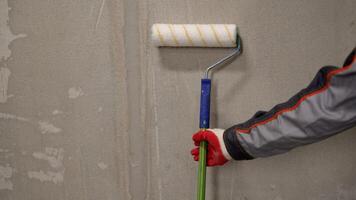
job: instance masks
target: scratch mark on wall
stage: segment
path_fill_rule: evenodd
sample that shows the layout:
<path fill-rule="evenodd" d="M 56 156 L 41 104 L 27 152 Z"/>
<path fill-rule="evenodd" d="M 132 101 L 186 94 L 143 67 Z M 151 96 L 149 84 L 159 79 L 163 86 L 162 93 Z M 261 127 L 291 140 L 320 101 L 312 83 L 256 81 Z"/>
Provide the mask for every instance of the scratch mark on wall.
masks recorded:
<path fill-rule="evenodd" d="M 5 166 L 1 166 L 0 164 L 0 190 L 13 190 L 13 183 L 9 180 L 12 176 L 13 172 L 13 167 L 12 169 L 9 165 Z"/>
<path fill-rule="evenodd" d="M 29 120 L 29 119 L 22 117 L 17 116 L 12 114 L 6 113 L 0 113 L 0 119 L 11 120 L 15 120 L 28 122 Z"/>
<path fill-rule="evenodd" d="M 99 162 L 97 165 L 100 169 L 104 170 L 107 169 L 108 165 L 103 162 Z"/>
<path fill-rule="evenodd" d="M 95 29 L 96 30 L 100 22 L 101 17 L 103 12 L 103 9 L 105 4 L 105 0 L 102 0 L 100 8 L 99 13 L 96 20 Z"/>
<path fill-rule="evenodd" d="M 234 186 L 235 184 L 235 180 L 233 172 L 230 174 L 231 179 L 229 180 L 231 181 L 230 186 L 230 199 L 233 199 L 234 192 L 235 190 Z"/>
<path fill-rule="evenodd" d="M 29 171 L 28 173 L 28 177 L 31 179 L 36 179 L 40 181 L 41 182 L 52 182 L 55 184 L 62 183 L 64 178 L 64 170 L 56 172 L 51 171 L 47 171 L 45 172 L 42 170 L 38 171 Z"/>
<path fill-rule="evenodd" d="M 73 88 L 69 88 L 68 93 L 68 97 L 71 99 L 75 99 L 79 97 L 84 95 L 84 93 L 80 87 L 71 87 Z"/>
<path fill-rule="evenodd" d="M 26 37 L 26 35 L 25 34 L 21 34 L 15 35 L 11 32 L 9 25 L 9 13 L 10 9 L 8 5 L 8 1 L 4 0 L 0 2 L 0 61 L 6 61 L 11 55 L 11 51 L 9 47 L 9 46 L 15 39 Z"/>
<path fill-rule="evenodd" d="M 38 122 L 39 128 L 42 134 L 51 133 L 58 133 L 62 131 L 61 129 L 46 121 L 40 121 Z"/>
<path fill-rule="evenodd" d="M 8 97 L 7 90 L 8 92 L 8 83 L 9 77 L 11 73 L 9 69 L 7 68 L 0 68 L 0 103 L 5 103 L 7 101 Z"/>
<path fill-rule="evenodd" d="M 159 168 L 160 166 L 160 146 L 159 139 L 158 116 L 158 107 L 156 85 L 155 71 L 153 70 L 152 69 L 153 85 L 152 83 L 153 91 L 153 103 L 154 121 L 154 125 L 155 131 L 154 131 L 156 147 L 155 149 L 156 153 L 156 167 Z M 159 200 L 163 199 L 162 198 L 162 182 L 161 177 L 158 173 L 157 181 L 158 182 Z"/>
<path fill-rule="evenodd" d="M 63 166 L 63 156 L 64 150 L 61 148 L 56 148 L 46 147 L 45 150 L 45 152 L 35 152 L 32 154 L 34 158 L 47 161 L 48 163 L 51 167 L 56 169 L 64 167 Z"/>

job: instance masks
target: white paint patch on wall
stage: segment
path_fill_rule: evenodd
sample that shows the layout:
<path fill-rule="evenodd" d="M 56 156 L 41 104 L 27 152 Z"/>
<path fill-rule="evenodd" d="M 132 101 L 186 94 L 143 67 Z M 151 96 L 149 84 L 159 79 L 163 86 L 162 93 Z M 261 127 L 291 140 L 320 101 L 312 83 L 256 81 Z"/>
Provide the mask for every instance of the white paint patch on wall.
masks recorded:
<path fill-rule="evenodd" d="M 8 149 L 0 149 L 0 153 L 7 153 L 11 151 Z"/>
<path fill-rule="evenodd" d="M 79 97 L 84 95 L 84 93 L 80 87 L 71 87 L 73 88 L 69 88 L 68 93 L 68 97 L 71 99 L 75 99 Z"/>
<path fill-rule="evenodd" d="M 8 5 L 8 1 L 7 0 L 4 0 L 0 1 L 0 62 L 8 60 L 8 59 L 11 55 L 11 51 L 9 47 L 9 46 L 15 39 L 26 37 L 26 35 L 25 34 L 21 34 L 15 35 L 11 32 L 9 24 L 9 13 L 10 9 Z M 8 85 L 8 80 L 11 73 L 9 69 L 5 68 L 1 68 L 0 71 L 0 103 L 5 103 L 7 100 L 11 95 L 7 95 Z"/>
<path fill-rule="evenodd" d="M 103 107 L 100 106 L 98 109 L 98 111 L 99 113 L 103 111 Z"/>
<path fill-rule="evenodd" d="M 64 150 L 61 148 L 56 148 L 46 147 L 45 150 L 45 152 L 35 152 L 32 154 L 34 158 L 47 161 L 49 165 L 53 168 L 58 169 L 63 167 L 63 156 Z"/>
<path fill-rule="evenodd" d="M 42 134 L 51 133 L 58 133 L 62 131 L 61 129 L 46 121 L 40 121 L 38 122 L 39 128 Z"/>
<path fill-rule="evenodd" d="M 103 170 L 107 169 L 108 165 L 103 162 L 100 162 L 96 165 L 102 170 Z"/>
<path fill-rule="evenodd" d="M 52 182 L 55 184 L 62 183 L 64 178 L 64 170 L 58 172 L 48 171 L 45 172 L 41 170 L 39 171 L 29 171 L 28 173 L 28 177 L 31 179 L 36 179 L 40 181 L 41 182 Z"/>
<path fill-rule="evenodd" d="M 337 188 L 337 198 L 335 199 L 341 200 L 345 199 L 346 200 L 351 199 L 355 199 L 356 197 L 356 186 L 352 185 L 354 186 L 346 185 L 338 185 Z"/>
<path fill-rule="evenodd" d="M 53 110 L 52 114 L 54 115 L 58 115 L 63 114 L 63 111 L 59 110 Z"/>
<path fill-rule="evenodd" d="M 12 168 L 9 166 L 1 166 L 0 164 L 0 190 L 13 190 L 13 183 L 9 180 L 12 176 L 13 172 L 13 168 Z"/>
<path fill-rule="evenodd" d="M 11 74 L 10 70 L 7 68 L 0 68 L 0 103 L 5 103 L 7 101 L 8 97 L 7 90 L 8 92 L 8 83 L 9 77 Z M 1 34 L 0 36 L 1 38 Z M 1 42 L 0 44 L 1 46 Z"/>
<path fill-rule="evenodd" d="M 64 152 L 63 148 L 60 148 L 46 147 L 44 152 L 33 152 L 32 156 L 37 159 L 47 161 L 49 166 L 53 168 L 53 171 L 49 170 L 45 171 L 44 170 L 34 171 L 28 171 L 28 177 L 31 179 L 35 179 L 40 181 L 41 182 L 51 182 L 55 184 L 62 183 L 64 179 L 64 175 L 65 169 L 63 163 L 64 156 Z"/>
<path fill-rule="evenodd" d="M 15 120 L 28 122 L 29 120 L 29 119 L 22 117 L 17 116 L 12 114 L 6 113 L 0 113 L 0 119 L 11 120 Z"/>
<path fill-rule="evenodd" d="M 8 5 L 8 1 L 4 0 L 0 1 L 0 61 L 4 61 L 8 59 L 11 55 L 11 51 L 9 47 L 10 43 L 16 39 L 26 37 L 26 35 L 25 34 L 21 34 L 15 35 L 11 32 L 9 25 L 9 13 L 10 9 Z"/>

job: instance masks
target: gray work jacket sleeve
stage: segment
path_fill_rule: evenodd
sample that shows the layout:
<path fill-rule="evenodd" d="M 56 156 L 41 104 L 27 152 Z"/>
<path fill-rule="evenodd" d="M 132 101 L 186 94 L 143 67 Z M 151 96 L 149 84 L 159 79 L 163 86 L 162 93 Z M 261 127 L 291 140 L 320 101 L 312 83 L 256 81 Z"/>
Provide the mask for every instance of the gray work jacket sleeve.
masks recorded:
<path fill-rule="evenodd" d="M 340 68 L 332 66 L 328 66 L 321 68 L 309 86 L 302 90 L 286 102 L 277 105 L 268 112 L 261 111 L 256 113 L 252 118 L 245 122 L 234 126 L 226 130 L 223 138 L 229 153 L 234 159 L 239 160 L 251 159 L 259 157 L 266 157 L 286 152 L 296 147 L 320 141 L 352 127 L 356 125 L 356 75 L 355 48 L 345 61 L 344 66 Z"/>

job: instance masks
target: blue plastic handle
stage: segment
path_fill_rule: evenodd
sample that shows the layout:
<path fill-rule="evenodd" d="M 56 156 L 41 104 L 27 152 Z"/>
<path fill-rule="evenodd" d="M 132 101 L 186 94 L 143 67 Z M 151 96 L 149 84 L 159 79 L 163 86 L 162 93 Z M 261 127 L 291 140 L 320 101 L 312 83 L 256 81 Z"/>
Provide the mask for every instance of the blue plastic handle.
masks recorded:
<path fill-rule="evenodd" d="M 211 79 L 201 79 L 201 90 L 200 109 L 200 127 L 201 129 L 205 129 L 209 128 L 210 114 L 210 102 L 211 84 Z"/>

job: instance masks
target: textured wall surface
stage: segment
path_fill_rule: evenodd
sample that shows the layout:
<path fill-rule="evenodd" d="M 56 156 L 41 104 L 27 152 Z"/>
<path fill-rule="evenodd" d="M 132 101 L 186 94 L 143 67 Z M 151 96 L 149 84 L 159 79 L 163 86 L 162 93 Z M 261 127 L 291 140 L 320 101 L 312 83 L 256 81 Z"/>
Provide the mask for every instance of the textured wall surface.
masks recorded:
<path fill-rule="evenodd" d="M 192 147 L 191 136 L 197 129 L 198 121 L 200 78 L 205 67 L 230 51 L 226 49 L 196 49 L 156 48 L 151 45 L 149 29 L 152 23 L 233 23 L 238 25 L 244 48 L 243 55 L 214 74 L 213 83 L 212 126 L 227 128 L 250 117 L 258 110 L 267 110 L 277 103 L 286 100 L 309 82 L 322 65 L 340 65 L 355 44 L 356 26 L 356 0 L 275 0 L 271 1 L 245 0 L 206 0 L 202 1 L 162 0 L 39 1 L 0 0 L 0 200 L 112 200 L 116 199 L 155 200 L 182 200 L 195 199 L 196 177 L 197 164 L 192 161 L 189 152 Z M 293 150 L 287 154 L 251 161 L 231 162 L 224 167 L 208 169 L 207 199 L 270 200 L 347 200 L 356 199 L 356 128 L 325 141 Z"/>

